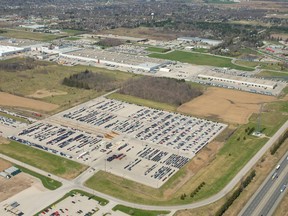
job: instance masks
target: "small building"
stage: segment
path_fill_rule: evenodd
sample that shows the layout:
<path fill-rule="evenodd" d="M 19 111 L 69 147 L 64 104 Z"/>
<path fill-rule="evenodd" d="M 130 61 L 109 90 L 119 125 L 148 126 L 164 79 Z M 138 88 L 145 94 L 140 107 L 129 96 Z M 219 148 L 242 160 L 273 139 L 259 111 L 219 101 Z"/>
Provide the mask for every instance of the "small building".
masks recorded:
<path fill-rule="evenodd" d="M 20 173 L 21 172 L 20 169 L 16 168 L 18 167 L 13 166 L 9 168 L 5 170 L 4 171 L 4 172 L 10 174 L 8 175 L 14 176 Z"/>
<path fill-rule="evenodd" d="M 0 176 L 1 176 L 7 179 L 10 179 L 11 177 L 8 173 L 4 172 L 0 172 Z"/>

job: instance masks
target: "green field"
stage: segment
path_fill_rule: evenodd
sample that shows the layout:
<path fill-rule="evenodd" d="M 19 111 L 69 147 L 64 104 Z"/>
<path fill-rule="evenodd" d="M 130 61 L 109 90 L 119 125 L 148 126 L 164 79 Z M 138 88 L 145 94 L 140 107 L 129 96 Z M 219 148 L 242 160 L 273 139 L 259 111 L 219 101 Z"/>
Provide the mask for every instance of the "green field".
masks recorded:
<path fill-rule="evenodd" d="M 64 29 L 60 31 L 67 33 L 69 36 L 76 36 L 74 35 L 84 34 L 85 32 L 85 31 L 70 29 Z"/>
<path fill-rule="evenodd" d="M 87 166 L 83 165 L 71 160 L 40 150 L 19 143 L 12 140 L 9 144 L 0 144 L 0 153 L 4 154 L 22 162 L 38 168 L 52 174 L 68 179 L 72 179 L 76 177 L 85 170 L 87 169 Z"/>
<path fill-rule="evenodd" d="M 42 175 L 33 171 L 30 170 L 18 165 L 14 165 L 18 168 L 23 172 L 24 172 L 41 180 L 42 183 L 44 187 L 50 190 L 54 190 L 62 186 L 62 183 L 53 179 L 50 178 Z"/>
<path fill-rule="evenodd" d="M 288 81 L 288 70 L 287 72 L 283 72 L 267 71 L 261 71 L 258 75 L 257 73 L 257 77 L 265 77 L 277 79 L 282 80 Z"/>
<path fill-rule="evenodd" d="M 0 36 L 10 37 L 13 38 L 22 39 L 26 39 L 42 41 L 50 41 L 59 38 L 63 37 L 63 35 L 57 35 L 44 33 L 32 32 L 28 30 L 29 31 L 26 31 L 22 29 L 0 29 L 4 31 L 4 33 L 0 33 Z"/>
<path fill-rule="evenodd" d="M 44 62 L 47 66 L 38 66 L 34 69 L 23 71 L 18 71 L 12 72 L 0 70 L 0 81 L 1 91 L 26 97 L 34 93 L 38 90 L 44 90 L 54 92 L 61 92 L 65 94 L 59 95 L 49 95 L 45 97 L 38 99 L 40 100 L 60 105 L 62 109 L 67 108 L 72 106 L 99 96 L 107 92 L 92 90 L 88 90 L 70 87 L 61 84 L 63 79 L 70 76 L 70 75 L 84 71 L 87 69 L 96 72 L 105 74 L 112 77 L 116 79 L 120 82 L 124 82 L 128 79 L 133 77 L 133 74 L 114 70 L 108 70 L 103 68 L 99 68 L 79 65 L 72 67 L 58 65 L 54 63 Z M 16 58 L 14 59 L 6 60 L 3 62 L 11 63 L 20 62 L 25 60 L 20 58 Z"/>
<path fill-rule="evenodd" d="M 67 37 L 63 39 L 70 41 L 75 41 L 81 39 L 77 37 Z"/>
<path fill-rule="evenodd" d="M 169 111 L 174 112 L 176 111 L 177 107 L 169 104 L 157 102 L 140 98 L 128 95 L 126 95 L 118 93 L 112 93 L 114 94 L 110 94 L 107 98 L 114 99 L 127 102 L 129 103 L 133 103 L 138 105 L 150 107 L 156 109 Z"/>
<path fill-rule="evenodd" d="M 163 216 L 170 213 L 169 211 L 155 211 L 143 210 L 129 207 L 121 205 L 117 205 L 111 210 L 115 211 L 119 210 L 129 215 L 138 216 L 154 216 L 163 215 Z"/>
<path fill-rule="evenodd" d="M 172 205 L 189 203 L 207 198 L 215 194 L 225 187 L 225 186 L 267 141 L 269 138 L 258 138 L 247 134 L 247 128 L 257 128 L 258 115 L 252 115 L 248 124 L 239 126 L 233 134 L 225 143 L 211 163 L 197 173 L 173 193 L 169 196 L 165 196 L 166 192 L 176 187 L 180 180 L 184 178 L 188 172 L 187 166 L 180 170 L 159 189 L 155 189 L 102 171 L 98 172 L 86 182 L 87 186 L 96 190 L 131 202 L 154 205 Z M 268 104 L 261 116 L 261 129 L 265 135 L 269 136 L 273 135 L 276 131 L 288 118 L 286 110 L 288 102 L 273 102 L 273 106 Z M 199 186 L 203 181 L 206 185 L 192 198 L 188 195 Z M 187 197 L 181 201 L 180 196 L 185 193 Z M 197 161 L 197 158 L 192 159 Z"/>
<path fill-rule="evenodd" d="M 144 50 L 146 50 L 150 52 L 164 53 L 169 51 L 170 49 L 158 47 L 149 47 Z"/>
<path fill-rule="evenodd" d="M 172 60 L 177 61 L 189 63 L 199 65 L 205 65 L 219 67 L 226 67 L 228 68 L 241 70 L 252 71 L 253 69 L 236 65 L 231 62 L 231 59 L 223 57 L 215 56 L 207 54 L 196 53 L 181 51 L 174 51 L 169 53 L 165 54 L 154 53 L 149 55 L 149 57 L 164 59 Z"/>
<path fill-rule="evenodd" d="M 91 197 L 91 199 L 98 201 L 100 205 L 104 206 L 109 203 L 109 201 L 100 197 L 93 195 L 84 191 L 78 190 L 73 190 L 71 191 L 66 194 L 61 198 L 55 202 L 51 204 L 45 208 L 40 211 L 36 214 L 33 216 L 37 216 L 46 209 L 50 207 L 52 207 L 56 205 L 58 203 L 70 196 L 74 196 L 76 194 L 81 194 L 88 197 Z"/>

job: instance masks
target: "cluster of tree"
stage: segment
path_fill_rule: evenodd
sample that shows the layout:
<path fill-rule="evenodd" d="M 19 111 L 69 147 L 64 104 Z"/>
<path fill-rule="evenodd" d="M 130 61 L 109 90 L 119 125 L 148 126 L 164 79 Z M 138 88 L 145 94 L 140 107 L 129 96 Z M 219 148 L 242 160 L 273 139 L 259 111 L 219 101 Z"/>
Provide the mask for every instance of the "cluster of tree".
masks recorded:
<path fill-rule="evenodd" d="M 276 144 L 273 145 L 270 150 L 271 155 L 274 155 L 280 147 L 288 137 L 288 131 L 286 131 L 280 138 L 276 143 Z"/>
<path fill-rule="evenodd" d="M 120 90 L 120 93 L 123 94 L 130 95 L 142 98 L 159 102 L 166 103 L 178 106 L 192 99 L 201 95 L 202 93 L 200 89 L 192 87 L 183 80 L 179 80 L 170 78 L 166 78 L 143 76 L 145 77 L 136 78 L 128 80 L 125 84 Z"/>
<path fill-rule="evenodd" d="M 81 72 L 77 74 L 71 75 L 70 77 L 66 78 L 62 81 L 62 84 L 72 87 L 88 89 L 94 89 L 98 91 L 110 91 L 120 87 L 120 83 L 114 78 L 102 73 L 95 73 L 88 70 L 83 71 L 85 72 Z"/>
<path fill-rule="evenodd" d="M 191 192 L 190 197 L 193 198 L 201 189 L 206 183 L 204 182 L 202 182 L 196 189 Z"/>
<path fill-rule="evenodd" d="M 222 216 L 232 204 L 237 198 L 238 197 L 239 197 L 242 192 L 250 183 L 256 175 L 256 171 L 254 169 L 244 180 L 241 184 L 233 193 L 226 201 L 216 213 L 215 216 Z"/>
<path fill-rule="evenodd" d="M 4 61 L 0 61 L 0 70 L 2 70 L 12 72 L 28 70 L 34 69 L 36 67 L 40 65 L 45 65 L 45 63 L 44 62 L 40 62 L 35 60 L 31 58 L 27 58 L 22 61 L 8 62 Z"/>
<path fill-rule="evenodd" d="M 109 38 L 105 38 L 107 39 L 103 39 L 101 40 L 96 44 L 102 47 L 110 47 L 117 46 L 121 45 L 125 43 L 123 40 Z"/>

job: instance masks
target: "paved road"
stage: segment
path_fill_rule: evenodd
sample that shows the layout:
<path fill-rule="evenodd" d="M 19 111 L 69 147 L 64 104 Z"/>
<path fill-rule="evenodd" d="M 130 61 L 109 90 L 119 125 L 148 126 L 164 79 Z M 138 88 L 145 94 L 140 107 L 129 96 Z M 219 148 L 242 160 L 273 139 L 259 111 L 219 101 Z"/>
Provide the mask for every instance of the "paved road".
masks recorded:
<path fill-rule="evenodd" d="M 288 128 L 288 121 L 286 121 L 284 125 L 280 128 L 254 156 L 240 171 L 221 191 L 214 195 L 204 200 L 203 200 L 189 204 L 182 205 L 168 206 L 161 206 L 145 205 L 137 204 L 121 200 L 111 196 L 95 191 L 94 191 L 82 185 L 87 178 L 84 178 L 84 176 L 88 177 L 92 175 L 90 168 L 84 172 L 77 178 L 71 181 L 66 180 L 56 176 L 50 176 L 53 178 L 62 182 L 63 186 L 56 190 L 51 192 L 51 196 L 55 196 L 55 201 L 59 197 L 63 196 L 64 193 L 77 188 L 94 194 L 95 195 L 102 197 L 116 203 L 141 209 L 152 210 L 169 210 L 173 212 L 177 210 L 191 209 L 201 207 L 212 203 L 224 197 L 227 193 L 233 189 L 236 185 L 251 169 L 264 154 L 274 143 Z M 41 170 L 13 159 L 4 155 L 0 154 L 0 158 L 1 157 L 8 160 L 39 173 L 45 175 L 48 173 Z M 42 209 L 51 204 L 50 199 L 46 202 L 43 198 L 42 201 L 38 203 L 38 207 L 35 207 L 35 213 Z"/>
<path fill-rule="evenodd" d="M 278 199 L 280 195 L 281 195 L 280 190 L 285 181 L 287 182 L 288 174 L 288 160 L 286 159 L 288 155 L 288 151 L 282 158 L 278 164 L 280 164 L 280 168 L 276 171 L 276 167 L 271 171 L 265 180 L 241 211 L 238 216 L 263 215 L 267 215 L 270 210 L 274 205 Z M 278 177 L 279 178 L 275 177 L 273 180 L 272 177 L 276 172 Z"/>

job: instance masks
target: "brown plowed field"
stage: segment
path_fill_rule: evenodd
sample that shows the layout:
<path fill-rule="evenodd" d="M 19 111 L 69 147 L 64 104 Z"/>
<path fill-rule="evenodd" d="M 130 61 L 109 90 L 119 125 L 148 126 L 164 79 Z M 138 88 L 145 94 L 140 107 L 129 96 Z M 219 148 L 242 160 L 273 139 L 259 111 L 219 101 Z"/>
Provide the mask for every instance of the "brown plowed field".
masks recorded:
<path fill-rule="evenodd" d="M 215 120 L 218 120 L 230 123 L 246 124 L 248 120 L 252 113 L 256 113 L 259 112 L 261 103 L 271 102 L 278 100 L 275 97 L 256 94 L 234 90 L 213 87 L 209 87 L 202 96 L 196 98 L 180 106 L 177 110 L 180 112 L 194 115 L 198 116 L 209 117 Z"/>
<path fill-rule="evenodd" d="M 56 109 L 60 106 L 53 104 L 44 102 L 32 99 L 30 99 L 13 95 L 8 93 L 0 92 L 0 106 L 19 107 L 33 110 L 46 111 L 51 111 Z"/>

